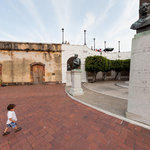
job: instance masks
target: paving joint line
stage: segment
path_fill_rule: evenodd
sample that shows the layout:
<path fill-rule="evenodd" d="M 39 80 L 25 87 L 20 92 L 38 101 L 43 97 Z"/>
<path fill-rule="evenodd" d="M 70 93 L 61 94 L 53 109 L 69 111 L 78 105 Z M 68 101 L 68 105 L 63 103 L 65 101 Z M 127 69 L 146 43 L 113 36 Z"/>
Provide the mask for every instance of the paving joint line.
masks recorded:
<path fill-rule="evenodd" d="M 122 120 L 121 122 L 125 121 L 135 125 L 138 126 L 145 128 L 149 130 L 150 130 L 150 126 L 142 123 L 140 122 L 135 121 L 124 117 L 122 116 L 117 115 L 108 111 L 102 109 L 94 106 L 90 104 L 84 102 L 74 97 L 68 92 L 67 91 L 66 87 L 65 86 L 65 91 L 66 93 L 71 99 L 83 104 L 84 105 L 85 105 L 94 109 L 100 112 L 102 112 L 106 114 L 119 119 Z"/>

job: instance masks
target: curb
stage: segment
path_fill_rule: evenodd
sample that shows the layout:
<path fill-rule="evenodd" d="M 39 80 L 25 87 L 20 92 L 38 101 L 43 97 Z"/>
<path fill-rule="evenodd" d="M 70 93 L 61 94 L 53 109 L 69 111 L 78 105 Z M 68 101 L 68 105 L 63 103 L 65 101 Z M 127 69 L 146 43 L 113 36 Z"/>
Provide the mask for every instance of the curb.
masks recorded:
<path fill-rule="evenodd" d="M 116 96 L 114 96 L 101 92 L 99 92 L 99 91 L 88 88 L 83 84 L 82 84 L 84 88 L 85 88 L 94 92 L 108 96 L 121 99 L 126 100 L 128 99 L 126 98 Z"/>
<path fill-rule="evenodd" d="M 128 86 L 121 85 L 117 83 L 115 85 L 119 87 L 126 88 L 128 88 Z"/>
<path fill-rule="evenodd" d="M 112 113 L 107 111 L 94 106 L 90 104 L 84 102 L 72 96 L 67 92 L 66 88 L 65 87 L 65 91 L 68 96 L 72 99 L 87 106 L 92 108 L 96 110 L 104 113 L 111 116 L 119 119 L 122 120 L 121 123 L 122 125 L 123 121 L 124 121 L 128 122 L 137 126 L 143 127 L 144 128 L 150 130 L 150 126 L 136 121 L 132 120 L 129 119 L 118 115 Z"/>

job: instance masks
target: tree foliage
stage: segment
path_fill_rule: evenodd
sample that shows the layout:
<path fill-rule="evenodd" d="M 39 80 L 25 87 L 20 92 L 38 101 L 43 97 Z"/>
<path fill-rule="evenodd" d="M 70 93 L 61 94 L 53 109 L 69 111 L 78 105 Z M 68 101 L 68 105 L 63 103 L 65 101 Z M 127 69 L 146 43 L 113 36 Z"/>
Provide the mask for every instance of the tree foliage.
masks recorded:
<path fill-rule="evenodd" d="M 123 69 L 124 71 L 128 71 L 129 73 L 130 69 L 130 59 L 125 59 L 127 60 L 123 60 Z"/>
<path fill-rule="evenodd" d="M 93 73 L 93 74 L 95 78 L 96 81 L 96 76 L 99 71 L 103 72 L 103 79 L 105 79 L 106 73 L 112 70 L 113 70 L 117 73 L 116 74 L 115 80 L 117 78 L 118 74 L 122 71 L 129 71 L 130 69 L 130 59 L 124 60 L 110 60 L 102 56 L 90 56 L 86 58 L 85 63 L 85 70 L 88 72 Z"/>

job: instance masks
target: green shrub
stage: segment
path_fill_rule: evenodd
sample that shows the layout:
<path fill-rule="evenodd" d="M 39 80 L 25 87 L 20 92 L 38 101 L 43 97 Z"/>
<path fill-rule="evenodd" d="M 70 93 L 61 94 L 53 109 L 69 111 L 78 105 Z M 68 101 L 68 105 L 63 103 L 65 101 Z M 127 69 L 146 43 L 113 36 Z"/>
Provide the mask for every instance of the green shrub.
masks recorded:
<path fill-rule="evenodd" d="M 123 60 L 123 71 L 128 71 L 129 73 L 130 69 L 130 59 L 125 59 L 127 60 Z"/>
<path fill-rule="evenodd" d="M 96 76 L 99 71 L 103 72 L 103 80 L 105 80 L 106 74 L 108 72 L 112 70 L 114 70 L 116 73 L 115 79 L 117 79 L 118 75 L 121 71 L 129 71 L 130 69 L 130 59 L 124 60 L 110 60 L 102 56 L 90 56 L 86 58 L 85 63 L 85 70 L 88 72 L 93 74 L 94 78 L 94 80 L 96 80 Z"/>

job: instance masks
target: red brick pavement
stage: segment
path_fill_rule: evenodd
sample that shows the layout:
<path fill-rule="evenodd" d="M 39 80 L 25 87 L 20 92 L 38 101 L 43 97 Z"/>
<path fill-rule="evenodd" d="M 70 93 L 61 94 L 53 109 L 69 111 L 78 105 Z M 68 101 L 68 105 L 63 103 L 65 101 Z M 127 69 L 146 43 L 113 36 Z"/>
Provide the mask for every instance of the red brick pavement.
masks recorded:
<path fill-rule="evenodd" d="M 121 123 L 121 120 L 107 115 L 77 102 L 68 97 L 64 90 L 64 86 L 58 84 L 54 84 L 50 85 L 22 86 L 6 87 L 0 88 L 0 128 L 3 129 L 5 128 L 6 116 L 6 107 L 9 103 L 13 103 L 17 104 L 16 111 L 18 119 L 18 124 L 24 129 L 17 133 L 12 133 L 6 137 L 0 136 L 0 150 L 32 150 L 30 149 L 39 150 L 133 150 L 150 150 L 150 131 L 140 127 L 131 124 L 126 122 Z"/>

